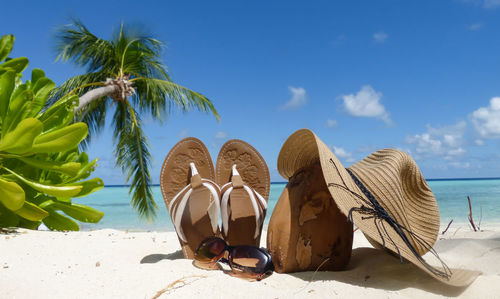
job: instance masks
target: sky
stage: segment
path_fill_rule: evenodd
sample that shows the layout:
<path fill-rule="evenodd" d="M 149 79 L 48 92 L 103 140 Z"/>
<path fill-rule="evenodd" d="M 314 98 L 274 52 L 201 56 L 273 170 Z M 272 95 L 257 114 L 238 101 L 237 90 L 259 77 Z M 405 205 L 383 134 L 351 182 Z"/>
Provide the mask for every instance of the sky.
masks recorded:
<path fill-rule="evenodd" d="M 500 0 L 454 0 L 424 1 L 385 0 L 377 1 L 121 1 L 7 1 L 0 10 L 1 34 L 15 34 L 16 42 L 11 57 L 27 56 L 31 62 L 24 76 L 29 79 L 32 68 L 41 68 L 59 85 L 72 76 L 84 73 L 85 69 L 55 60 L 54 44 L 56 28 L 69 23 L 72 17 L 78 18 L 98 37 L 109 38 L 122 22 L 141 27 L 166 44 L 162 57 L 174 82 L 201 93 L 212 101 L 221 117 L 220 123 L 211 115 L 196 111 L 185 113 L 173 108 L 168 119 L 161 124 L 147 116 L 143 117 L 153 159 L 151 168 L 153 183 L 158 183 L 161 165 L 170 149 L 184 137 L 193 136 L 205 142 L 215 162 L 221 145 L 229 139 L 242 139 L 256 148 L 267 161 L 273 182 L 286 181 L 277 172 L 277 157 L 285 139 L 298 129 L 309 128 L 348 166 L 381 148 L 397 148 L 408 152 L 416 161 L 426 178 L 455 178 L 500 177 Z M 100 176 L 107 185 L 126 184 L 126 179 L 114 164 L 113 143 L 110 127 L 112 119 L 108 119 L 106 130 L 89 146 L 88 156 L 101 160 L 94 176 Z"/>

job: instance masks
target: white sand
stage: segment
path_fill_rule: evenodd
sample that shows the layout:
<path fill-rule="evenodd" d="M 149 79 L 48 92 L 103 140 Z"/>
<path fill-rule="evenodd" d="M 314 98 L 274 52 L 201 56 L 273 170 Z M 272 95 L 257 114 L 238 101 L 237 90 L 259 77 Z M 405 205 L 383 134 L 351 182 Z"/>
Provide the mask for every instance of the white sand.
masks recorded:
<path fill-rule="evenodd" d="M 483 225 L 484 232 L 471 232 L 465 224 L 454 225 L 434 247 L 451 268 L 460 267 L 482 271 L 483 275 L 467 288 L 457 289 L 441 284 L 410 264 L 400 264 L 398 259 L 372 248 L 359 231 L 355 233 L 353 256 L 348 270 L 339 272 L 308 272 L 289 274 L 274 274 L 260 282 L 249 282 L 231 276 L 221 271 L 207 271 L 195 268 L 189 260 L 183 259 L 175 232 L 142 232 L 128 233 L 123 231 L 107 230 L 64 233 L 56 232 L 20 230 L 6 234 L 0 234 L 0 298 L 153 298 L 158 292 L 162 292 L 160 298 L 172 297 L 179 298 L 261 298 L 418 298 L 456 297 L 463 298 L 500 298 L 500 225 L 492 226 Z"/>

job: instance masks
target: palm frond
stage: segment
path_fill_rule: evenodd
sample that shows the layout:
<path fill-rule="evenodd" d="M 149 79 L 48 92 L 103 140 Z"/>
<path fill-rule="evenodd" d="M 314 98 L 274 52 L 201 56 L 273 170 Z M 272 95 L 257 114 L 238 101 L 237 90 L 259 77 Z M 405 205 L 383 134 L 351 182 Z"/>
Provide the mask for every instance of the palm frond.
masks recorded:
<path fill-rule="evenodd" d="M 135 99 L 136 103 L 139 107 L 148 111 L 159 119 L 163 112 L 169 113 L 174 106 L 185 112 L 196 109 L 203 112 L 210 112 L 219 120 L 221 120 L 215 108 L 209 99 L 201 94 L 170 81 L 151 78 L 137 78 L 132 80 L 136 86 L 137 96 Z"/>
<path fill-rule="evenodd" d="M 143 38 L 134 40 L 128 47 L 124 56 L 124 72 L 132 74 L 133 77 L 143 77 L 156 78 L 171 81 L 171 80 L 167 72 L 167 68 L 161 61 L 161 54 L 162 44 L 157 40 L 150 38 Z"/>
<path fill-rule="evenodd" d="M 124 73 L 130 74 L 134 77 L 140 77 L 144 76 L 161 78 L 170 80 L 166 70 L 166 66 L 161 63 L 162 52 L 164 47 L 162 42 L 149 36 L 149 35 L 141 31 L 136 27 L 129 27 L 122 24 L 120 31 L 114 34 L 114 38 L 111 42 L 114 47 L 116 55 L 115 58 L 120 64 Z"/>
<path fill-rule="evenodd" d="M 130 182 L 130 188 L 129 192 L 132 196 L 131 202 L 134 209 L 138 212 L 140 216 L 150 220 L 155 219 L 157 206 L 154 200 L 151 188 L 151 178 L 149 170 L 150 169 L 151 157 L 147 140 L 141 128 L 141 123 L 139 116 L 131 106 L 125 102 L 117 105 L 114 117 L 115 121 L 114 135 L 114 139 L 116 143 L 115 155 L 117 164 L 127 176 L 127 182 Z"/>
<path fill-rule="evenodd" d="M 105 121 L 107 109 L 109 108 L 109 102 L 105 98 L 101 98 L 87 105 L 86 109 L 84 110 L 76 116 L 76 120 L 86 123 L 88 127 L 88 134 L 86 138 L 80 143 L 80 150 L 86 150 L 91 142 L 93 138 L 101 133 L 105 126 Z"/>
<path fill-rule="evenodd" d="M 111 43 L 106 40 L 98 38 L 90 32 L 80 20 L 74 19 L 70 25 L 67 25 L 59 29 L 56 38 L 57 42 L 55 48 L 55 50 L 59 53 L 56 60 L 66 61 L 70 60 L 77 65 L 83 67 L 87 67 L 88 72 L 95 72 L 103 69 L 116 68 L 115 63 L 109 58 L 113 56 L 114 50 Z"/>

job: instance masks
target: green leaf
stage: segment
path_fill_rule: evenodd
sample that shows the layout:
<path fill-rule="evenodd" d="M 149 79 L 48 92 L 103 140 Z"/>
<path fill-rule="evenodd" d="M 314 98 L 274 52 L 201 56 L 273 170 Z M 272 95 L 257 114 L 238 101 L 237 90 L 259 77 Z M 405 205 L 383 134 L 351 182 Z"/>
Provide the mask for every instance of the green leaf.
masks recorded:
<path fill-rule="evenodd" d="M 18 159 L 31 166 L 33 166 L 41 169 L 63 173 L 73 177 L 77 175 L 81 167 L 81 163 L 73 162 L 61 163 L 63 162 L 54 161 L 40 160 L 35 158 L 25 157 L 19 157 Z"/>
<path fill-rule="evenodd" d="M 77 223 L 69 218 L 58 213 L 54 210 L 51 209 L 50 211 L 49 209 L 50 215 L 42 220 L 43 222 L 48 228 L 52 230 L 63 231 L 79 231 L 79 227 Z"/>
<path fill-rule="evenodd" d="M 70 197 L 59 197 L 55 199 L 57 200 L 57 201 L 66 203 L 70 203 L 72 202 Z"/>
<path fill-rule="evenodd" d="M 43 70 L 39 69 L 33 69 L 32 71 L 31 80 L 32 84 L 37 84 L 35 83 L 39 80 L 38 79 L 45 77 L 45 72 Z"/>
<path fill-rule="evenodd" d="M 51 80 L 44 77 L 37 80 L 33 88 L 33 92 L 35 93 L 32 105 L 31 104 L 30 111 L 28 112 L 30 116 L 34 116 L 36 114 L 44 107 L 47 100 L 48 94 L 55 88 L 55 83 Z"/>
<path fill-rule="evenodd" d="M 16 73 L 12 71 L 7 71 L 0 75 L 0 121 L 4 118 L 8 108 L 12 91 L 14 90 Z"/>
<path fill-rule="evenodd" d="M 2 61 L 6 59 L 12 50 L 15 39 L 16 38 L 12 35 L 3 35 L 0 39 L 0 61 Z"/>
<path fill-rule="evenodd" d="M 65 184 L 68 186 L 82 186 L 82 190 L 78 194 L 73 196 L 74 197 L 80 197 L 85 196 L 101 189 L 105 186 L 104 185 L 103 181 L 99 178 L 93 178 L 93 179 L 81 182 L 69 184 Z"/>
<path fill-rule="evenodd" d="M 36 137 L 33 143 L 33 151 L 37 153 L 47 153 L 65 151 L 72 148 L 76 146 L 87 136 L 88 130 L 86 123 L 76 123 L 69 126 L 47 133 L 41 135 Z"/>
<path fill-rule="evenodd" d="M 78 157 L 78 148 L 74 147 L 76 148 L 67 152 L 67 155 L 62 155 L 61 157 L 61 161 L 65 161 L 70 162 L 75 161 Z"/>
<path fill-rule="evenodd" d="M 82 167 L 76 176 L 71 178 L 67 181 L 68 183 L 72 182 L 76 182 L 76 181 L 88 178 L 92 172 L 94 167 L 98 160 L 99 159 L 94 159 L 94 160 L 87 164 Z"/>
<path fill-rule="evenodd" d="M 7 114 L 5 116 L 2 126 L 2 135 L 4 136 L 10 131 L 14 129 L 24 117 L 23 116 L 29 105 L 30 105 L 34 95 L 31 90 L 25 90 L 12 98 L 9 105 Z"/>
<path fill-rule="evenodd" d="M 18 226 L 21 227 L 33 230 L 37 230 L 41 223 L 41 221 L 31 221 L 21 217 L 18 217 L 19 221 L 19 222 Z"/>
<path fill-rule="evenodd" d="M 82 167 L 81 168 L 81 163 L 75 162 L 69 162 L 62 164 L 59 171 L 66 174 L 70 176 L 76 176 Z"/>
<path fill-rule="evenodd" d="M 45 112 L 44 114 L 40 116 L 40 120 L 45 123 L 45 120 L 50 117 L 53 113 L 63 107 L 64 107 L 69 110 L 72 106 L 74 108 L 78 106 L 79 99 L 78 96 L 73 94 L 74 95 L 67 95 L 51 105 Z"/>
<path fill-rule="evenodd" d="M 49 196 L 45 194 L 39 193 L 37 193 L 32 199 L 31 201 L 35 204 L 39 206 L 41 208 L 45 209 L 44 207 L 51 202 L 56 200 L 56 198 L 52 196 Z M 34 192 L 36 192 L 35 190 Z"/>
<path fill-rule="evenodd" d="M 87 206 L 79 204 L 67 204 L 59 202 L 55 203 L 56 208 L 63 211 L 67 215 L 79 221 L 83 222 L 92 223 L 96 223 L 100 221 L 104 215 L 104 213 Z"/>
<path fill-rule="evenodd" d="M 86 152 L 81 152 L 83 153 L 80 153 L 77 159 L 76 160 L 76 161 L 81 163 L 85 165 L 88 163 L 88 154 L 87 156 Z"/>
<path fill-rule="evenodd" d="M 54 88 L 55 88 L 55 84 L 53 81 L 46 77 L 42 77 L 37 80 L 35 84 L 35 82 L 33 82 L 34 86 L 33 85 L 33 90 L 35 93 L 36 94 L 48 94 L 48 92 Z"/>
<path fill-rule="evenodd" d="M 59 186 L 47 185 L 35 182 L 27 179 L 23 177 L 9 169 L 3 168 L 12 174 L 20 180 L 32 188 L 38 191 L 52 196 L 59 197 L 72 197 L 81 192 L 83 186 Z"/>
<path fill-rule="evenodd" d="M 28 66 L 29 62 L 27 58 L 25 57 L 20 57 L 18 58 L 11 59 L 1 64 L 0 63 L 0 68 L 9 69 L 11 69 L 17 73 L 20 73 Z"/>
<path fill-rule="evenodd" d="M 70 96 L 63 100 L 63 104 L 58 104 L 59 102 L 53 105 L 49 108 L 42 114 L 39 115 L 39 120 L 43 122 L 44 126 L 44 132 L 47 133 L 63 127 L 69 124 L 73 120 L 74 114 L 73 109 L 74 103 L 78 104 L 78 97 L 74 96 Z"/>
<path fill-rule="evenodd" d="M 25 194 L 23 188 L 16 183 L 7 181 L 0 178 L 0 202 L 8 209 L 14 211 L 20 209 L 23 205 L 25 201 Z"/>
<path fill-rule="evenodd" d="M 36 100 L 41 101 L 43 106 L 45 103 L 46 99 L 49 94 L 51 90 L 55 88 L 55 83 L 51 80 L 48 78 L 45 77 L 38 79 L 36 83 L 34 83 L 33 91 L 34 91 L 36 96 Z"/>
<path fill-rule="evenodd" d="M 49 215 L 49 213 L 41 208 L 29 202 L 25 201 L 23 206 L 19 209 L 15 211 L 16 214 L 28 220 L 33 221 L 39 221 L 43 219 Z"/>
<path fill-rule="evenodd" d="M 15 99 L 17 97 L 22 93 L 25 91 L 30 89 L 27 83 L 29 82 L 29 81 L 23 84 L 17 85 L 16 85 L 11 95 L 11 99 Z"/>
<path fill-rule="evenodd" d="M 11 211 L 6 208 L 0 203 L 0 227 L 18 227 L 21 218 Z"/>
<path fill-rule="evenodd" d="M 39 120 L 32 118 L 28 118 L 23 120 L 18 124 L 14 130 L 9 132 L 4 136 L 0 142 L 0 151 L 16 154 L 24 154 L 32 151 L 33 142 L 38 135 L 42 132 L 43 128 L 43 124 Z"/>

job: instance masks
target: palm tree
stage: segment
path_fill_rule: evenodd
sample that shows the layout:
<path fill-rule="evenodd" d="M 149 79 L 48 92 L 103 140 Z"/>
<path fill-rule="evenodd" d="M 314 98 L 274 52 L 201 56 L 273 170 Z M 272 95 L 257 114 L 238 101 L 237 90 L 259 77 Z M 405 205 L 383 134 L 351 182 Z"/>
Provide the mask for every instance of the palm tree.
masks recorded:
<path fill-rule="evenodd" d="M 78 93 L 80 102 L 76 110 L 78 120 L 88 124 L 90 137 L 101 132 L 105 125 L 106 114 L 113 108 L 114 143 L 116 147 L 114 151 L 116 165 L 120 166 L 130 183 L 131 203 L 141 217 L 151 220 L 155 218 L 157 206 L 153 198 L 151 188 L 150 163 L 151 157 L 147 139 L 141 127 L 141 115 L 150 114 L 154 119 L 159 120 L 168 115 L 172 107 L 177 106 L 183 111 L 188 111 L 193 108 L 206 112 L 211 112 L 219 120 L 217 112 L 209 99 L 198 93 L 172 82 L 160 57 L 163 46 L 160 41 L 122 25 L 110 40 L 98 38 L 87 29 L 81 21 L 73 20 L 71 24 L 59 29 L 56 36 L 56 50 L 58 54 L 57 60 L 70 61 L 81 67 L 86 67 L 86 73 L 69 79 L 60 86 L 52 97 L 54 101 L 70 93 Z M 87 138 L 85 146 L 91 141 Z"/>

